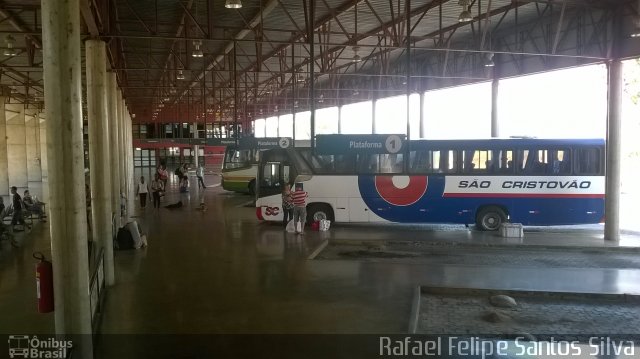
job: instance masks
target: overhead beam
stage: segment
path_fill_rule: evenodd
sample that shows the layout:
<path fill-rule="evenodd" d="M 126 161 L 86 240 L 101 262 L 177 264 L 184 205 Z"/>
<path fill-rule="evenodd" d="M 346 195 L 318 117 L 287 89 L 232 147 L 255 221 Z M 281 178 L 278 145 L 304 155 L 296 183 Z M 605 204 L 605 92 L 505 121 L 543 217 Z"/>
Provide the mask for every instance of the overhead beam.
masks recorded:
<path fill-rule="evenodd" d="M 91 36 L 96 39 L 100 36 L 100 32 L 94 16 L 89 0 L 80 0 L 80 6 L 81 14 L 84 21 Z"/>
<path fill-rule="evenodd" d="M 4 17 L 15 29 L 23 33 L 33 33 L 33 31 L 19 18 L 10 10 L 7 9 L 7 5 L 4 1 L 0 0 L 0 15 Z M 36 48 L 40 49 L 42 48 L 42 44 L 41 40 L 37 38 L 33 35 L 25 35 L 31 40 Z"/>

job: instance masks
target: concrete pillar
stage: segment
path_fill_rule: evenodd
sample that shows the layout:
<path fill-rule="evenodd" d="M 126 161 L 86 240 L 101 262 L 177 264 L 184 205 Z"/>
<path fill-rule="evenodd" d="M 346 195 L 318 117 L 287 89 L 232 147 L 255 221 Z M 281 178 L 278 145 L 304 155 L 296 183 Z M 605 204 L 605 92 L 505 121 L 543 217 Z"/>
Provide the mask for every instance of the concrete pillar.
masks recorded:
<path fill-rule="evenodd" d="M 10 184 L 9 185 L 8 166 L 7 140 L 6 129 L 6 120 L 5 103 L 10 95 L 10 88 L 3 86 L 0 89 L 0 196 L 9 196 L 10 192 L 9 190 Z"/>
<path fill-rule="evenodd" d="M 419 105 L 419 135 L 421 139 L 426 137 L 425 136 L 425 113 L 424 115 L 425 109 L 425 93 L 421 91 L 419 99 L 420 104 Z"/>
<path fill-rule="evenodd" d="M 118 137 L 119 130 L 118 113 L 118 106 L 117 101 L 118 97 L 117 82 L 117 76 L 115 72 L 109 72 L 108 77 L 109 94 L 108 92 L 109 109 L 108 113 L 109 117 L 109 143 L 111 168 L 112 202 L 112 209 L 118 221 L 120 220 L 120 162 L 122 158 Z"/>
<path fill-rule="evenodd" d="M 199 147 L 198 145 L 194 145 L 194 150 L 195 154 L 194 161 L 194 166 L 197 168 L 199 164 L 199 158 L 198 153 L 199 155 Z M 194 125 L 194 133 L 193 137 L 194 139 L 198 139 L 197 122 L 194 122 L 193 127 Z M 279 132 L 279 127 L 278 130 Z"/>
<path fill-rule="evenodd" d="M 119 188 L 119 192 L 126 197 L 125 206 L 125 215 L 122 219 L 124 224 L 128 223 L 131 208 L 128 208 L 129 195 L 127 192 L 126 178 L 127 180 L 126 164 L 126 148 L 124 144 L 124 119 L 123 100 L 119 89 L 117 92 L 117 110 L 118 132 L 118 145 L 121 156 L 118 162 L 120 167 L 119 172 L 120 172 L 118 180 L 120 185 Z"/>
<path fill-rule="evenodd" d="M 9 185 L 18 187 L 19 192 L 28 187 L 27 157 L 26 140 L 25 112 L 24 105 L 6 105 L 7 112 L 6 123 L 7 150 L 8 166 Z"/>
<path fill-rule="evenodd" d="M 53 1 L 42 0 L 41 4 L 42 18 L 44 82 L 47 126 L 47 153 L 49 162 L 50 214 L 50 231 L 54 280 L 55 306 L 55 328 L 57 335 L 73 334 L 74 356 L 89 359 L 93 358 L 90 304 L 89 273 L 83 151 L 82 79 L 80 29 L 80 13 L 79 0 Z"/>
<path fill-rule="evenodd" d="M 42 194 L 43 202 L 47 203 L 50 202 L 49 192 L 48 171 L 47 136 L 47 123 L 42 113 L 38 114 L 39 127 L 40 155 L 42 178 Z"/>
<path fill-rule="evenodd" d="M 39 120 L 38 111 L 31 110 L 25 116 L 25 135 L 26 149 L 27 171 L 28 187 L 34 189 L 39 188 L 42 181 L 42 175 L 40 159 L 38 138 L 39 136 Z"/>
<path fill-rule="evenodd" d="M 86 58 L 87 97 L 89 138 L 90 174 L 92 206 L 92 237 L 104 250 L 105 278 L 107 285 L 111 285 L 115 282 L 113 253 L 112 206 L 111 162 L 109 141 L 110 139 L 108 118 L 109 114 L 109 105 L 108 96 L 109 82 L 106 70 L 106 47 L 104 42 L 99 40 L 89 40 L 85 42 Z"/>
<path fill-rule="evenodd" d="M 622 62 L 618 60 L 614 60 L 608 63 L 608 73 L 609 77 L 608 86 L 608 110 L 607 133 L 606 169 L 605 212 L 606 219 L 605 226 L 605 239 L 612 241 L 619 241 L 620 237 L 620 218 L 619 214 L 620 208 L 621 159 L 621 135 L 622 99 Z"/>
<path fill-rule="evenodd" d="M 372 121 L 371 134 L 375 134 L 376 132 L 376 106 L 377 100 L 375 97 L 372 101 Z"/>
<path fill-rule="evenodd" d="M 135 197 L 135 183 L 137 182 L 134 177 L 133 153 L 132 140 L 132 120 L 131 116 L 127 107 L 125 105 L 125 142 L 127 158 L 126 162 L 127 172 L 127 187 L 129 202 L 129 207 L 132 211 L 134 207 Z M 150 179 L 146 178 L 146 183 L 149 183 Z"/>
<path fill-rule="evenodd" d="M 499 85 L 499 81 L 495 76 L 492 81 L 491 104 L 491 137 L 494 138 L 499 137 L 499 132 L 498 111 L 498 103 Z"/>

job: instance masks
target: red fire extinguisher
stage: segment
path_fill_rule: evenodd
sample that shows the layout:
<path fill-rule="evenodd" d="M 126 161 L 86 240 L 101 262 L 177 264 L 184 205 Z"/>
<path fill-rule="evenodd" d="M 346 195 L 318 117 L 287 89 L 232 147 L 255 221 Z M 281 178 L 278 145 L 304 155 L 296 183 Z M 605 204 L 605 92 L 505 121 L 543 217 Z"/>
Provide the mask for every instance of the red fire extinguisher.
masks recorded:
<path fill-rule="evenodd" d="M 40 252 L 34 252 L 33 257 L 39 261 L 36 265 L 36 281 L 38 305 L 38 313 L 48 313 L 54 310 L 53 278 L 52 262 L 46 260 L 45 256 Z"/>

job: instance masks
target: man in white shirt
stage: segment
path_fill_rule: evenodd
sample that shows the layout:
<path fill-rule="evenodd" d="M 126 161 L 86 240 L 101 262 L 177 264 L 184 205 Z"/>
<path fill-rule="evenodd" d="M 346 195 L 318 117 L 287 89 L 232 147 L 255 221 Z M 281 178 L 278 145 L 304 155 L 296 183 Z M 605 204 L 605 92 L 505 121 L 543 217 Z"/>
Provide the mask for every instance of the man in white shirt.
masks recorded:
<path fill-rule="evenodd" d="M 204 169 L 203 165 L 199 165 L 196 171 L 196 175 L 198 180 L 198 187 L 206 188 L 205 184 L 203 180 L 204 174 Z"/>
<path fill-rule="evenodd" d="M 143 209 L 146 207 L 146 201 L 147 195 L 149 191 L 148 183 L 145 182 L 145 180 L 144 176 L 141 176 L 140 181 L 137 186 L 136 190 L 136 194 L 139 195 L 140 199 L 140 204 Z"/>

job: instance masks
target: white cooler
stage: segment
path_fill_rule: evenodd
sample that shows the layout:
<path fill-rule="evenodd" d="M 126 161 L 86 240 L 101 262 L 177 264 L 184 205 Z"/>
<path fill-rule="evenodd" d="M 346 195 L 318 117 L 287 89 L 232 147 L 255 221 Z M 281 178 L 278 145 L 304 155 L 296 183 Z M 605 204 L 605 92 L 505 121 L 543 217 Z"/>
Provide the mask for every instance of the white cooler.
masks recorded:
<path fill-rule="evenodd" d="M 523 236 L 523 227 L 521 223 L 503 223 L 500 227 L 500 235 L 503 237 L 511 237 L 522 238 Z"/>

